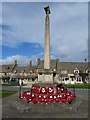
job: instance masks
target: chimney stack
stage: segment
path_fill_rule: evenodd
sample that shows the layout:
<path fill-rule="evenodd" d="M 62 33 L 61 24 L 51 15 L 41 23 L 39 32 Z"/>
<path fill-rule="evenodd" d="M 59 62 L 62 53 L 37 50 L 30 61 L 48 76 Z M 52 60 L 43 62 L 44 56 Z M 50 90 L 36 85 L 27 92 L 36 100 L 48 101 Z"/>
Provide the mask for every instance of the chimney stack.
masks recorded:
<path fill-rule="evenodd" d="M 17 60 L 16 61 L 15 59 L 14 64 L 17 65 Z"/>
<path fill-rule="evenodd" d="M 56 71 L 58 69 L 59 61 L 59 59 L 56 59 Z"/>
<path fill-rule="evenodd" d="M 40 59 L 37 59 L 37 65 L 39 65 L 40 61 Z"/>
<path fill-rule="evenodd" d="M 32 61 L 30 61 L 30 68 L 32 65 Z"/>

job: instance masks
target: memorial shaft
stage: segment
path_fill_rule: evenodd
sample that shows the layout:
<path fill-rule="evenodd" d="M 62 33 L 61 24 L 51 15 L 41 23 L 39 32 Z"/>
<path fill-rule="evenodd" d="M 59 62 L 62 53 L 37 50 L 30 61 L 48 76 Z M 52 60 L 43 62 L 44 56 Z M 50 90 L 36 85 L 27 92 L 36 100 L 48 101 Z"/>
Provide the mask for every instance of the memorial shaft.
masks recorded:
<path fill-rule="evenodd" d="M 47 13 L 45 19 L 45 42 L 44 55 L 44 69 L 50 69 L 50 24 L 49 13 Z"/>

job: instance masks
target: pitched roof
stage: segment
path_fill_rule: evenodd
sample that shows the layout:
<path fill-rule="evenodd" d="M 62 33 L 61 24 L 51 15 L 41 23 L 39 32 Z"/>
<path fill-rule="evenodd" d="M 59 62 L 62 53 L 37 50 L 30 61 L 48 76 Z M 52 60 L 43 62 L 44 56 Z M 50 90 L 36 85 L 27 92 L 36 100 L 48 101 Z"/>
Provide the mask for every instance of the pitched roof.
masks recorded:
<path fill-rule="evenodd" d="M 36 74 L 32 74 L 28 75 L 24 76 L 26 75 L 16 75 L 18 74 L 14 75 L 13 74 L 12 78 L 19 78 L 23 79 L 27 78 L 31 79 L 29 78 L 36 78 L 38 76 Z"/>
<path fill-rule="evenodd" d="M 15 64 L 9 64 L 5 65 L 0 65 L 0 72 L 11 72 L 15 66 Z"/>
<path fill-rule="evenodd" d="M 36 72 L 36 66 L 22 66 L 18 67 L 19 66 L 15 67 L 15 69 L 13 71 L 17 70 L 16 71 L 16 72 L 21 73 L 22 72 L 26 72 L 27 73 L 31 71 Z"/>
<path fill-rule="evenodd" d="M 59 69 L 60 70 L 58 71 L 67 70 L 68 73 L 72 73 L 76 68 L 82 72 L 85 72 L 83 71 L 88 69 L 88 63 L 86 62 L 60 62 Z"/>
<path fill-rule="evenodd" d="M 57 60 L 52 60 L 54 59 L 50 60 L 50 68 L 52 69 L 56 68 L 57 64 Z M 39 65 L 38 63 L 37 68 L 42 69 L 44 68 L 44 60 L 40 60 Z"/>
<path fill-rule="evenodd" d="M 87 62 L 60 62 L 56 60 L 51 60 L 50 63 L 51 70 L 52 69 L 56 68 L 57 70 L 57 71 L 61 72 L 63 70 L 67 70 L 68 73 L 73 73 L 73 72 L 75 69 L 76 68 L 80 70 L 82 72 L 83 72 L 88 69 L 89 69 L 89 65 L 90 61 L 89 63 Z M 15 70 L 19 73 L 20 72 L 21 73 L 23 71 L 27 73 L 31 71 L 37 72 L 36 69 L 43 69 L 44 67 L 44 60 L 40 60 L 38 64 L 36 65 L 38 66 L 20 66 L 20 67 L 14 64 L 2 65 L 0 65 L 0 72 L 14 72 Z"/>

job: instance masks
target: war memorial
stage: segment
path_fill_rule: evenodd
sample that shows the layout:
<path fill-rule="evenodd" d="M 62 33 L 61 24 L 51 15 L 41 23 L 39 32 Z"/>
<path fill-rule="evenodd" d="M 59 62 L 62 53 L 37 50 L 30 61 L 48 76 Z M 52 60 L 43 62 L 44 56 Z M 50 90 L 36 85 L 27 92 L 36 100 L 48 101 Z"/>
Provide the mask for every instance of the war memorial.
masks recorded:
<path fill-rule="evenodd" d="M 45 20 L 45 39 L 44 43 L 45 41 L 44 50 L 44 69 L 43 70 L 41 69 L 42 70 L 38 69 L 38 81 L 43 81 L 44 83 L 47 82 L 51 83 L 49 82 L 53 83 L 53 74 L 57 72 L 56 71 L 52 71 L 50 67 L 50 21 L 49 14 L 51 13 L 50 10 L 49 6 L 44 8 L 45 10 L 46 15 Z"/>

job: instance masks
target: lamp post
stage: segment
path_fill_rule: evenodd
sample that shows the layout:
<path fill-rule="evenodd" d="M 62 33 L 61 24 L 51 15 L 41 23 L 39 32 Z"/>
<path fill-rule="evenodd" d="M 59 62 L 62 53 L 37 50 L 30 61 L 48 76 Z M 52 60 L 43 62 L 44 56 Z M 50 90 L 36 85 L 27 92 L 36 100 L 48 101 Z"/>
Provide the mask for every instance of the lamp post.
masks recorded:
<path fill-rule="evenodd" d="M 20 85 L 19 88 L 19 95 L 21 95 L 21 91 L 22 81 L 20 78 L 19 85 Z"/>

